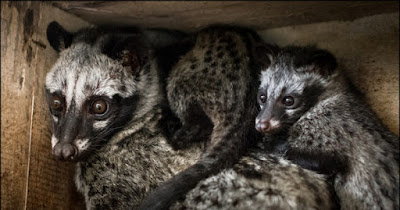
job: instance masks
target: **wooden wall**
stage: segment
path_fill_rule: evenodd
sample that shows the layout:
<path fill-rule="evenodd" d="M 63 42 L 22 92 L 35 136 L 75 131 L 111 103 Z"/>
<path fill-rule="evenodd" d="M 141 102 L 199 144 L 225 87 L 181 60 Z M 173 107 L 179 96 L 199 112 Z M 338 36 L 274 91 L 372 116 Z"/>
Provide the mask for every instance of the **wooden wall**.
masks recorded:
<path fill-rule="evenodd" d="M 76 30 L 80 27 L 87 25 L 87 23 L 60 10 L 41 2 L 7 2 L 1 1 L 1 8 L 1 209 L 75 209 L 82 201 L 76 192 L 72 178 L 74 168 L 73 164 L 55 161 L 51 154 L 50 132 L 48 108 L 45 102 L 44 88 L 45 75 L 57 58 L 57 54 L 49 45 L 46 38 L 46 29 L 49 21 L 56 20 L 70 30 Z"/>
<path fill-rule="evenodd" d="M 74 164 L 55 161 L 51 154 L 51 150 L 48 109 L 45 101 L 43 88 L 46 74 L 57 58 L 57 54 L 48 44 L 45 32 L 48 23 L 55 20 L 61 23 L 67 30 L 74 31 L 89 24 L 74 16 L 49 5 L 44 2 L 7 2 L 1 1 L 1 207 L 5 209 L 82 209 L 82 197 L 76 192 L 73 180 Z M 390 129 L 399 134 L 399 13 L 372 16 L 346 21 L 337 21 L 282 27 L 266 30 L 259 29 L 258 31 L 266 41 L 274 42 L 281 45 L 294 44 L 317 44 L 321 47 L 332 51 L 337 57 L 341 66 L 346 69 L 353 81 L 366 95 L 369 101 Z M 218 11 L 213 16 L 207 15 L 208 19 L 202 25 L 218 20 Z M 192 30 L 196 19 L 191 19 L 182 29 Z M 197 7 L 207 6 L 209 3 L 199 3 Z M 215 7 L 210 12 L 219 10 Z M 364 6 L 370 5 L 365 2 Z"/>

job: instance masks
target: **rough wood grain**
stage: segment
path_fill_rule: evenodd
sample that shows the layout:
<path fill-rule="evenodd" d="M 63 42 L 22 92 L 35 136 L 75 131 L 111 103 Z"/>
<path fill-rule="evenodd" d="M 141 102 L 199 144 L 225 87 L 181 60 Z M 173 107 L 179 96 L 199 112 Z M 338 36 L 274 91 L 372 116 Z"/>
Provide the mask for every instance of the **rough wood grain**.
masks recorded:
<path fill-rule="evenodd" d="M 78 1 L 61 2 L 57 1 L 52 4 L 71 13 L 75 14 L 85 20 L 95 24 L 103 24 L 136 25 L 144 27 L 163 27 L 167 26 L 170 28 L 189 31 L 193 31 L 213 23 L 233 24 L 247 26 L 257 30 L 287 26 L 305 24 L 335 20 L 352 20 L 360 17 L 389 12 L 396 12 L 400 9 L 398 1 L 283 1 L 164 1 L 93 1 Z"/>
<path fill-rule="evenodd" d="M 57 58 L 57 54 L 47 43 L 46 32 L 47 24 L 53 20 L 57 20 L 68 29 L 75 30 L 88 24 L 83 21 L 45 3 L 35 2 L 1 2 L 1 76 L 2 80 L 1 87 L 1 200 L 2 209 L 67 209 L 82 208 L 82 201 L 75 189 L 72 179 L 74 168 L 72 164 L 63 163 L 55 161 L 51 154 L 50 131 L 48 109 L 45 103 L 44 87 L 45 75 Z M 34 96 L 34 101 L 32 110 L 32 100 Z"/>
<path fill-rule="evenodd" d="M 330 50 L 337 58 L 340 66 L 344 68 L 350 78 L 354 83 L 365 95 L 372 107 L 387 126 L 399 136 L 399 13 L 393 13 L 391 14 L 377 15 L 346 22 L 335 21 L 315 24 L 285 27 L 262 31 L 260 33 L 266 41 L 273 42 L 283 46 L 291 44 L 301 45 L 314 44 L 322 48 Z"/>

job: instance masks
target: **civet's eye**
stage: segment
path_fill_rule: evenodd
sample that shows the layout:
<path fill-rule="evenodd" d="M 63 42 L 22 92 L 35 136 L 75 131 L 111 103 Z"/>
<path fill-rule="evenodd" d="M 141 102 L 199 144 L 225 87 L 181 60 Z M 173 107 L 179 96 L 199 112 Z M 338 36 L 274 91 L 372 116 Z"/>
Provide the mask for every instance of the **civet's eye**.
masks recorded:
<path fill-rule="evenodd" d="M 294 103 L 294 98 L 291 96 L 287 96 L 282 99 L 282 103 L 286 106 L 292 106 Z"/>
<path fill-rule="evenodd" d="M 268 98 L 263 94 L 262 93 L 259 97 L 261 103 L 265 103 L 266 102 L 266 98 Z"/>
<path fill-rule="evenodd" d="M 108 107 L 107 103 L 103 100 L 98 100 L 94 101 L 91 107 L 91 109 L 94 114 L 101 115 L 105 114 L 105 113 L 108 109 Z"/>
<path fill-rule="evenodd" d="M 56 111 L 62 111 L 63 109 L 63 104 L 62 99 L 58 96 L 54 95 L 56 96 L 53 96 L 51 103 L 51 108 Z"/>

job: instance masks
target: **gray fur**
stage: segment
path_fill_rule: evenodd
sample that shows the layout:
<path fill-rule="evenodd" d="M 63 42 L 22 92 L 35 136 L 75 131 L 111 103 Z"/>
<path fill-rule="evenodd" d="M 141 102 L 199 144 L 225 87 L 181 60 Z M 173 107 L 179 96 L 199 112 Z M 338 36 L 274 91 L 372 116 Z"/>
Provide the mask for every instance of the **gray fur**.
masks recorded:
<path fill-rule="evenodd" d="M 200 151 L 198 147 L 181 151 L 175 151 L 167 142 L 157 125 L 161 116 L 161 112 L 154 110 L 145 115 L 142 119 L 133 121 L 123 130 L 117 134 L 105 145 L 96 151 L 91 157 L 84 161 L 78 162 L 75 181 L 79 191 L 85 196 L 86 206 L 87 209 L 136 209 L 148 193 L 154 188 L 188 166 L 195 163 L 195 160 L 199 157 Z"/>
<path fill-rule="evenodd" d="M 272 65 L 261 73 L 261 84 L 259 92 L 259 101 L 261 110 L 256 120 L 258 130 L 266 134 L 265 145 L 268 151 L 277 152 L 303 167 L 333 176 L 334 187 L 343 209 L 399 209 L 399 138 L 385 127 L 366 103 L 345 78 L 339 69 L 335 69 L 336 65 L 334 57 L 328 52 L 311 47 L 287 47 L 280 50 L 273 55 Z M 292 108 L 283 108 L 282 98 L 292 95 L 299 103 Z M 267 100 L 261 103 L 261 95 L 265 96 Z"/>
<path fill-rule="evenodd" d="M 240 159 L 239 163 L 235 165 L 233 169 L 226 169 L 214 176 L 212 176 L 201 182 L 191 191 L 186 195 L 186 199 L 175 204 L 171 209 L 269 209 L 273 210 L 280 209 L 319 209 L 323 210 L 336 208 L 332 199 L 332 195 L 327 186 L 325 177 L 300 167 L 283 158 L 266 154 L 260 150 L 258 152 L 254 151 Z"/>

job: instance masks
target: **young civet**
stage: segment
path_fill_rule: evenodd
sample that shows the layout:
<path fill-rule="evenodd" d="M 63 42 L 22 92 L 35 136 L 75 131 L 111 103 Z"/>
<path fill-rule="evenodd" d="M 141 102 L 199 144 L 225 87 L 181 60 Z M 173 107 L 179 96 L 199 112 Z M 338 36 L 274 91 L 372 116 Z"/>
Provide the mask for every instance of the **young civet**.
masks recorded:
<path fill-rule="evenodd" d="M 300 166 L 331 176 L 334 188 L 337 194 L 343 209 L 399 209 L 399 138 L 385 127 L 365 101 L 341 72 L 337 68 L 336 60 L 330 52 L 312 47 L 300 47 L 290 46 L 268 54 L 271 65 L 261 72 L 261 84 L 259 88 L 258 100 L 261 110 L 256 119 L 256 129 L 265 135 L 264 141 L 266 149 L 271 152 L 279 153 Z"/>
<path fill-rule="evenodd" d="M 184 148 L 195 142 L 207 142 L 207 149 L 197 163 L 154 190 L 142 205 L 142 209 L 163 209 L 168 207 L 171 203 L 194 187 L 199 181 L 219 172 L 224 168 L 232 166 L 256 137 L 257 132 L 254 128 L 254 120 L 257 110 L 257 106 L 254 100 L 257 94 L 258 78 L 260 68 L 252 56 L 261 40 L 255 32 L 244 28 L 225 26 L 210 26 L 194 35 L 193 48 L 180 58 L 178 62 L 172 69 L 168 78 L 166 90 L 169 104 L 172 110 L 182 122 L 182 126 L 173 135 L 172 140 L 177 148 Z"/>
<path fill-rule="evenodd" d="M 46 77 L 46 88 L 52 119 L 53 132 L 52 137 L 52 150 L 55 157 L 62 160 L 70 160 L 77 161 L 75 182 L 79 191 L 84 195 L 87 209 L 132 209 L 137 207 L 150 190 L 188 166 L 194 164 L 201 154 L 201 148 L 196 146 L 180 151 L 175 151 L 168 143 L 159 125 L 161 114 L 162 94 L 156 59 L 152 55 L 151 49 L 172 42 L 175 35 L 168 36 L 165 31 L 149 31 L 90 28 L 82 30 L 72 34 L 63 29 L 58 23 L 53 22 L 48 26 L 47 33 L 50 44 L 56 50 L 60 52 L 59 58 Z"/>

